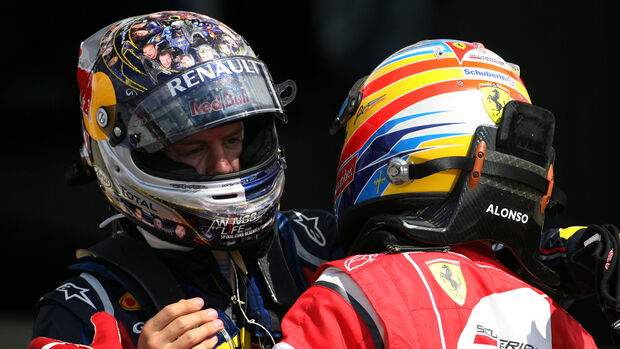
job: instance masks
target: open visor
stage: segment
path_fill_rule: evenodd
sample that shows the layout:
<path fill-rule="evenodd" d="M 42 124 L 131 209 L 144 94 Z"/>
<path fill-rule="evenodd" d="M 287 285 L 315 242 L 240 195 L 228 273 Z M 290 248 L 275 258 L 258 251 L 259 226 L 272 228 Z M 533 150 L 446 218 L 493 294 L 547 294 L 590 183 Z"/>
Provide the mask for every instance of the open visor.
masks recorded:
<path fill-rule="evenodd" d="M 129 141 L 133 147 L 151 153 L 204 129 L 252 115 L 263 113 L 275 113 L 283 116 L 284 112 L 278 92 L 264 63 L 255 58 L 236 56 L 209 61 L 193 67 L 175 76 L 143 96 L 128 102 L 123 109 L 118 110 L 119 120 L 125 125 Z"/>

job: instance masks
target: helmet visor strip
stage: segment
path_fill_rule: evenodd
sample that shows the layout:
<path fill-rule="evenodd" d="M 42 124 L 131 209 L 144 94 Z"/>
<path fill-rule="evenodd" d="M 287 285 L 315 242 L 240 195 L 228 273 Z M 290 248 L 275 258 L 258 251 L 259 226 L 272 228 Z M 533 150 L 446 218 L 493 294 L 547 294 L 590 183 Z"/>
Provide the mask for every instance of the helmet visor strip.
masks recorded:
<path fill-rule="evenodd" d="M 120 119 L 127 128 L 130 143 L 133 147 L 151 153 L 204 129 L 256 114 L 267 113 L 283 114 L 282 105 L 266 66 L 259 60 L 249 57 L 229 57 L 206 62 L 172 78 L 142 98 L 127 104 L 128 111 L 120 114 Z"/>

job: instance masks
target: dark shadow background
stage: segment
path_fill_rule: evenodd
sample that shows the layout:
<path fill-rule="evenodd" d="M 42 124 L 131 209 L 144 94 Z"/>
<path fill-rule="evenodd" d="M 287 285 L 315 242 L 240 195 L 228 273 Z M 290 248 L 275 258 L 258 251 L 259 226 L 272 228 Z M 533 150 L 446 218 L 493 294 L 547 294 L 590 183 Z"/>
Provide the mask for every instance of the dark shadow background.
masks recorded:
<path fill-rule="evenodd" d="M 108 214 L 103 198 L 94 184 L 80 187 L 67 187 L 63 177 L 71 163 L 77 160 L 81 141 L 76 76 L 79 43 L 96 30 L 120 18 L 161 10 L 180 9 L 202 12 L 220 20 L 244 36 L 262 60 L 266 62 L 276 82 L 291 78 L 298 83 L 298 98 L 288 107 L 289 123 L 279 127 L 289 166 L 285 194 L 282 200 L 283 209 L 306 207 L 330 209 L 341 138 L 328 136 L 328 128 L 353 82 L 368 73 L 388 55 L 405 46 L 427 38 L 447 38 L 481 42 L 506 60 L 520 65 L 522 78 L 534 103 L 553 111 L 556 116 L 556 182 L 569 196 L 569 206 L 565 213 L 548 221 L 550 225 L 585 225 L 591 223 L 618 223 L 618 188 L 614 163 L 618 158 L 618 117 L 612 98 L 617 98 L 617 55 L 611 51 L 617 46 L 616 16 L 602 2 L 562 1 L 383 1 L 275 1 L 225 0 L 161 2 L 113 1 L 74 6 L 57 2 L 14 4 L 4 14 L 5 50 L 2 60 L 2 112 L 0 181 L 7 195 L 1 204 L 0 217 L 4 229 L 0 252 L 4 274 L 1 290 L 0 305 L 2 318 L 21 318 L 28 325 L 38 298 L 62 281 L 75 249 L 87 246 L 108 235 L 97 226 Z M 607 332 L 593 299 L 576 303 L 572 310 L 602 346 L 608 345 Z M 15 343 L 24 347 L 28 339 L 21 336 Z"/>

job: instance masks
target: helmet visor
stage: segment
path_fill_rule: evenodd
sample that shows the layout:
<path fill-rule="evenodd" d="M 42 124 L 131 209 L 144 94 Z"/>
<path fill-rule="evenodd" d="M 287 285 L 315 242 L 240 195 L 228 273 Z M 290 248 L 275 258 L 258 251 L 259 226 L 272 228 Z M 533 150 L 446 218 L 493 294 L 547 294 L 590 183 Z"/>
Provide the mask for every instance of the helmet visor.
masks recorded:
<path fill-rule="evenodd" d="M 177 75 L 144 96 L 126 104 L 127 110 L 123 111 L 119 110 L 119 117 L 127 128 L 127 134 L 133 147 L 151 153 L 204 129 L 259 113 L 271 113 L 284 114 L 280 100 L 266 66 L 260 60 L 250 57 L 237 57 L 224 58 L 203 63 Z"/>

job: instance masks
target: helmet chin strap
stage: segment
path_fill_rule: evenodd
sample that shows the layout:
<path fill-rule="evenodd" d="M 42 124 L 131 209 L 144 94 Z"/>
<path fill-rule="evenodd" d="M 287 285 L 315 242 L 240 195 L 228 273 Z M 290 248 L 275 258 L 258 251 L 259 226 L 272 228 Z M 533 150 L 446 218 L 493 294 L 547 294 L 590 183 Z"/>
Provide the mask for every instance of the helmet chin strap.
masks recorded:
<path fill-rule="evenodd" d="M 457 156 L 437 158 L 418 164 L 407 162 L 398 157 L 390 159 L 387 166 L 387 177 L 393 184 L 398 185 L 428 176 L 443 171 L 451 169 L 459 169 L 470 173 L 470 182 L 475 182 L 476 184 L 482 175 L 489 175 L 509 179 L 529 186 L 543 193 L 549 192 L 549 185 L 554 182 L 536 172 L 528 169 L 510 165 L 506 163 L 485 159 L 487 155 L 487 149 L 486 142 L 482 141 L 477 145 L 477 147 L 473 157 L 465 156 Z M 470 185 L 471 190 L 475 189 L 475 185 Z"/>

